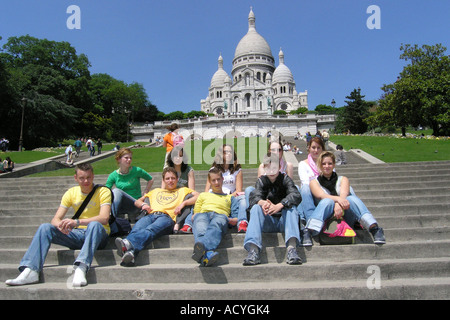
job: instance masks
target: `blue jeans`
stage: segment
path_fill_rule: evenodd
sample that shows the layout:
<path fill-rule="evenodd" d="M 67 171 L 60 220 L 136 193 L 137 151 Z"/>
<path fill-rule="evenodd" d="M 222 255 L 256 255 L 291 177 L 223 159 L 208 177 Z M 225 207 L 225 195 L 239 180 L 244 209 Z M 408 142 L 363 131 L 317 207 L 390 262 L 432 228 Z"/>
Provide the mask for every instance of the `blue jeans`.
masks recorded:
<path fill-rule="evenodd" d="M 20 263 L 19 271 L 23 271 L 27 267 L 39 273 L 42 269 L 51 244 L 53 243 L 64 246 L 74 250 L 81 249 L 74 265 L 85 264 L 88 270 L 93 260 L 95 250 L 104 248 L 108 242 L 108 235 L 104 227 L 98 222 L 90 222 L 86 229 L 74 229 L 67 235 L 63 234 L 58 228 L 49 223 L 42 224 L 38 229 L 28 249 Z"/>
<path fill-rule="evenodd" d="M 131 196 L 122 190 L 117 188 L 112 189 L 114 200 L 111 207 L 111 212 L 114 217 L 118 217 L 120 213 L 121 214 L 128 214 L 128 217 L 132 216 L 133 220 L 139 214 L 140 210 L 134 204 L 136 200 Z M 110 226 L 112 235 L 113 234 L 119 231 L 115 223 Z"/>
<path fill-rule="evenodd" d="M 249 244 L 251 243 L 257 246 L 261 251 L 262 245 L 262 232 L 269 233 L 281 232 L 285 233 L 285 242 L 287 247 L 288 240 L 294 237 L 297 241 L 297 246 L 300 242 L 299 221 L 299 215 L 295 207 L 291 207 L 290 209 L 283 209 L 281 212 L 281 217 L 275 217 L 268 215 L 264 215 L 263 211 L 260 205 L 256 204 L 250 209 L 250 219 L 246 234 L 244 241 L 244 248 L 249 251 Z"/>
<path fill-rule="evenodd" d="M 297 209 L 299 213 L 301 221 L 302 220 L 307 221 L 312 215 L 315 209 L 315 205 L 313 196 L 310 189 L 309 185 L 305 184 L 303 184 L 299 189 L 301 196 L 302 202 L 298 205 Z"/>
<path fill-rule="evenodd" d="M 247 209 L 249 205 L 249 200 L 250 194 L 254 189 L 255 191 L 255 187 L 254 186 L 250 186 L 245 189 L 245 193 L 246 209 Z"/>
<path fill-rule="evenodd" d="M 137 208 L 134 204 L 136 200 L 121 189 L 116 188 L 112 190 L 112 191 L 114 195 L 114 200 L 111 209 L 112 214 L 116 217 L 120 214 L 130 213 L 137 213 L 139 212 L 139 208 Z"/>
<path fill-rule="evenodd" d="M 314 211 L 316 208 L 317 201 L 312 194 L 309 184 L 303 184 L 299 190 L 301 194 L 302 198 L 302 202 L 298 205 L 297 209 L 299 213 L 300 217 L 301 220 L 308 221 L 313 215 Z M 350 193 L 351 195 L 355 195 L 354 191 L 352 187 L 350 187 Z"/>
<path fill-rule="evenodd" d="M 238 203 L 238 213 L 237 211 L 238 224 L 242 221 L 247 221 L 247 211 L 246 213 L 247 205 L 245 195 L 243 194 L 244 195 L 237 196 L 236 199 Z M 232 210 L 230 216 L 232 218 L 236 218 L 236 212 Z"/>
<path fill-rule="evenodd" d="M 349 195 L 346 199 L 349 201 L 350 207 L 349 209 L 345 211 L 343 218 L 347 223 L 351 228 L 357 220 L 367 231 L 371 225 L 377 223 L 377 222 L 373 216 L 361 200 L 357 196 L 353 195 Z M 312 231 L 312 235 L 317 235 L 322 229 L 325 221 L 330 218 L 334 215 L 334 201 L 328 198 L 320 200 L 312 215 L 308 220 L 306 227 L 307 228 Z"/>
<path fill-rule="evenodd" d="M 230 213 L 230 218 L 238 218 L 238 220 L 237 224 L 238 224 L 242 221 L 247 221 L 247 214 L 246 210 L 248 206 L 246 200 L 245 195 L 241 195 L 236 197 L 235 197 L 237 201 L 238 205 L 238 211 L 232 209 Z M 193 225 L 192 220 L 192 216 L 193 214 L 191 209 L 191 213 L 186 217 L 184 224 L 192 227 Z"/>
<path fill-rule="evenodd" d="M 206 251 L 212 250 L 216 250 L 222 239 L 223 234 L 225 234 L 227 230 L 228 221 L 228 217 L 223 214 L 219 214 L 215 212 L 206 212 L 204 213 L 196 213 L 194 220 L 193 231 L 195 243 L 199 242 L 203 243 Z"/>
<path fill-rule="evenodd" d="M 129 234 L 126 239 L 133 245 L 136 255 L 154 240 L 164 235 L 171 234 L 174 226 L 174 222 L 170 216 L 166 214 L 162 213 L 154 213 L 152 214 L 148 214 L 137 221 Z"/>

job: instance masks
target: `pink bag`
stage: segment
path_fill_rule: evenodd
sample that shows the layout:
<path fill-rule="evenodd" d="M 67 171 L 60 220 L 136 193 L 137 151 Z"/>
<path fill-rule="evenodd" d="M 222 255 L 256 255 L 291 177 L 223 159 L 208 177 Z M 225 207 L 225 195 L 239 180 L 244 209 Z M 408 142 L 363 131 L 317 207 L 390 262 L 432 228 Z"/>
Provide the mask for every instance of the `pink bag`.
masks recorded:
<path fill-rule="evenodd" d="M 339 220 L 333 217 L 325 222 L 324 226 L 322 230 L 319 235 L 319 240 L 320 244 L 328 245 L 341 244 L 353 244 L 356 233 L 344 220 L 340 219 Z"/>

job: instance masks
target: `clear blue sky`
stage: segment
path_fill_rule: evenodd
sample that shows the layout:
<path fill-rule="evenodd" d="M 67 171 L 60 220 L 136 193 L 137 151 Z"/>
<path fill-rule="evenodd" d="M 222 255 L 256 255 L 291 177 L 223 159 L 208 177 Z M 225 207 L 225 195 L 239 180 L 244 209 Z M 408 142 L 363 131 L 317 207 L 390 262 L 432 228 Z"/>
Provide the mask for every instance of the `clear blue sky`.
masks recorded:
<path fill-rule="evenodd" d="M 30 0 L 10 1 L 2 0 L 0 7 L 0 26 L 1 46 L 12 36 L 30 35 L 35 37 L 58 41 L 67 41 L 80 53 L 86 54 L 92 64 L 91 73 L 106 73 L 127 83 L 136 82 L 143 84 L 151 102 L 164 112 L 200 110 L 200 100 L 206 98 L 211 78 L 217 69 L 217 58 L 222 54 L 226 71 L 231 75 L 231 64 L 236 46 L 248 29 L 248 14 L 252 5 L 256 18 L 256 30 L 268 41 L 277 65 L 280 46 L 285 55 L 285 63 L 293 73 L 298 92 L 308 90 L 309 108 L 313 109 L 319 104 L 329 104 L 334 98 L 338 106 L 345 105 L 344 99 L 353 89 L 360 87 L 367 100 L 376 100 L 381 96 L 381 85 L 394 82 L 405 64 L 399 57 L 401 44 L 406 43 L 423 45 L 441 43 L 450 50 L 450 0 L 252 0 L 59 0 Z M 81 30 L 69 30 L 65 23 L 71 14 L 65 13 L 70 5 L 77 5 L 81 10 Z M 365 11 L 371 5 L 377 5 L 380 9 L 381 29 L 367 29 L 366 22 L 371 15 Z"/>

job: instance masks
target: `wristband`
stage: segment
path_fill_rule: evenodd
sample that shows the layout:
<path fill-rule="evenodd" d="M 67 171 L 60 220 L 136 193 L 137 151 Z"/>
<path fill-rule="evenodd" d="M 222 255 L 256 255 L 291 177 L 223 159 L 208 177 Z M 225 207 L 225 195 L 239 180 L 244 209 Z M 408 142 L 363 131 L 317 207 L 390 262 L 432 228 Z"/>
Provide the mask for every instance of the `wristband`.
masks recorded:
<path fill-rule="evenodd" d="M 76 227 L 79 227 L 80 223 L 79 219 L 76 219 Z"/>

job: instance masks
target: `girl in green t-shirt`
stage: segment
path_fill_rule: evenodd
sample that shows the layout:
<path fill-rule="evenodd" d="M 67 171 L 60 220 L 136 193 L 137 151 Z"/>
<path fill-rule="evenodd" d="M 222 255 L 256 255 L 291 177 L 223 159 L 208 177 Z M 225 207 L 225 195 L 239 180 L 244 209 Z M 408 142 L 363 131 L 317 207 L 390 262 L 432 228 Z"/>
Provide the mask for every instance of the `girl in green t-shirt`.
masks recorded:
<path fill-rule="evenodd" d="M 114 184 L 117 188 L 113 189 L 114 201 L 111 210 L 114 216 L 118 217 L 118 214 L 128 214 L 129 221 L 134 223 L 136 216 L 139 212 L 139 209 L 134 206 L 134 202 L 143 195 L 149 192 L 152 186 L 153 182 L 152 176 L 143 169 L 139 167 L 135 167 L 131 165 L 132 161 L 132 151 L 128 148 L 122 148 L 116 152 L 115 158 L 119 167 L 119 168 L 111 173 L 108 177 L 106 184 L 107 187 L 112 188 Z M 146 180 L 147 184 L 142 194 L 141 190 L 140 179 Z"/>

